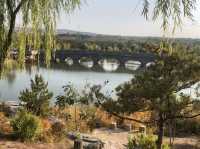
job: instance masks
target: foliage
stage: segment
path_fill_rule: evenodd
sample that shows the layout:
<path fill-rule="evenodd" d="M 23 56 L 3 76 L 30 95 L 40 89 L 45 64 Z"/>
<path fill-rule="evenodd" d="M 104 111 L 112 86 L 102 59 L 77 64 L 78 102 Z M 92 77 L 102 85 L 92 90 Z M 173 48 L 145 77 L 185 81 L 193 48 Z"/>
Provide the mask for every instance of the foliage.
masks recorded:
<path fill-rule="evenodd" d="M 20 22 L 22 22 L 17 30 L 18 31 L 22 31 L 24 34 L 20 43 L 20 57 L 19 61 L 22 62 L 23 60 L 25 43 L 33 43 L 30 45 L 38 51 L 40 47 L 40 42 L 44 37 L 44 47 L 43 47 L 46 51 L 46 63 L 49 63 L 50 59 L 51 51 L 53 47 L 55 30 L 56 26 L 56 20 L 59 16 L 60 12 L 64 11 L 68 13 L 72 12 L 76 8 L 80 5 L 80 0 L 1 0 L 0 3 L 0 47 L 1 51 L 0 54 L 1 64 L 7 56 L 7 52 L 13 41 L 12 38 L 14 32 L 16 19 L 18 14 L 22 15 Z M 26 33 L 31 33 L 30 36 Z"/>
<path fill-rule="evenodd" d="M 20 95 L 19 99 L 22 103 L 22 105 L 27 111 L 31 112 L 36 115 L 39 116 L 43 116 L 43 117 L 48 115 L 50 111 L 50 101 L 53 96 L 53 93 L 49 92 L 47 86 L 49 85 L 43 80 L 42 76 L 36 75 L 34 80 L 31 80 L 31 90 L 27 89 L 21 92 Z"/>
<path fill-rule="evenodd" d="M 196 135 L 200 135 L 200 124 L 199 119 L 187 119 L 183 120 L 177 120 L 175 123 L 176 134 L 179 135 L 177 134 L 191 135 L 195 134 Z"/>
<path fill-rule="evenodd" d="M 86 124 L 89 128 L 91 132 L 96 126 L 97 119 L 96 114 L 97 109 L 94 107 L 88 106 L 90 107 L 86 106 L 88 107 L 81 108 L 81 110 L 79 114 L 81 120 L 82 120 L 87 123 Z"/>
<path fill-rule="evenodd" d="M 142 135 L 138 135 L 133 137 L 129 137 L 128 140 L 127 149 L 156 149 L 156 138 L 155 136 L 147 135 L 147 136 L 140 134 Z M 170 147 L 166 144 L 165 143 L 162 147 L 162 149 L 170 149 Z"/>
<path fill-rule="evenodd" d="M 6 106 L 6 102 L 5 104 L 4 102 L 0 104 L 0 112 L 4 113 L 4 115 L 8 117 L 11 116 L 12 112 L 11 108 L 7 105 Z"/>
<path fill-rule="evenodd" d="M 53 124 L 51 128 L 51 132 L 53 135 L 56 141 L 56 142 L 62 140 L 65 136 L 65 125 L 64 124 L 60 122 L 57 122 Z"/>
<path fill-rule="evenodd" d="M 58 117 L 58 118 L 63 120 L 66 121 L 73 119 L 72 118 L 72 114 L 71 116 L 69 108 L 61 109 L 63 110 L 55 108 L 53 111 L 54 116 Z"/>
<path fill-rule="evenodd" d="M 4 113 L 0 112 L 0 133 L 4 134 L 8 134 L 12 132 L 12 126 L 11 128 L 10 123 L 8 117 L 6 117 L 6 115 Z"/>
<path fill-rule="evenodd" d="M 157 54 L 158 58 L 154 65 L 152 65 L 143 72 L 144 73 L 136 74 L 132 80 L 120 86 L 116 89 L 118 98 L 117 100 L 107 99 L 101 105 L 110 113 L 120 117 L 138 122 L 147 124 L 152 123 L 157 125 L 158 131 L 158 139 L 157 144 L 159 149 L 161 148 L 163 132 L 164 125 L 168 122 L 177 119 L 188 118 L 192 118 L 200 115 L 200 111 L 199 106 L 200 103 L 198 99 L 182 93 L 181 94 L 182 90 L 189 88 L 200 80 L 199 76 L 200 72 L 199 58 L 193 51 L 183 50 L 172 50 L 171 53 L 163 49 L 158 55 Z M 127 115 L 131 114 L 135 112 L 144 112 L 146 111 L 152 113 L 151 119 L 146 121 L 125 117 L 124 118 L 124 114 Z"/>
<path fill-rule="evenodd" d="M 151 136 L 138 135 L 138 136 L 133 138 L 131 137 L 130 136 L 129 141 L 127 145 L 127 149 L 156 149 L 156 145 L 155 141 L 156 141 L 155 137 Z"/>
<path fill-rule="evenodd" d="M 20 111 L 16 116 L 11 122 L 11 126 L 13 127 L 13 130 L 16 136 L 21 139 L 24 140 L 32 141 L 36 139 L 41 134 L 42 130 L 41 122 L 39 118 L 37 116 L 33 115 L 32 114 L 25 111 Z"/>
<path fill-rule="evenodd" d="M 66 94 L 62 95 L 56 97 L 56 102 L 55 104 L 61 109 L 63 109 L 68 106 L 73 105 L 79 102 L 79 96 L 77 92 L 74 87 L 70 84 L 69 85 L 63 86 L 64 92 Z"/>
<path fill-rule="evenodd" d="M 187 17 L 191 19 L 193 18 L 193 12 L 196 8 L 197 1 L 195 0 L 156 0 L 157 1 L 153 2 L 153 20 L 155 20 L 159 18 L 160 16 L 162 19 L 162 28 L 166 31 L 167 28 L 172 24 L 173 24 L 173 31 L 175 31 L 176 27 L 181 25 L 184 17 Z M 150 0 L 143 0 L 143 9 L 142 13 L 147 19 L 148 17 L 149 9 L 151 8 L 151 4 Z"/>

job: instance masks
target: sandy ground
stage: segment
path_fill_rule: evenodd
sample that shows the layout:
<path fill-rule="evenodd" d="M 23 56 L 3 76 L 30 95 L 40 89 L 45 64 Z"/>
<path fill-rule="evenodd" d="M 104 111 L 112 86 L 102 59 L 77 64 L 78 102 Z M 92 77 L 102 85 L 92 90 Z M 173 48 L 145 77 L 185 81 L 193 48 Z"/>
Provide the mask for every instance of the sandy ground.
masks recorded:
<path fill-rule="evenodd" d="M 127 131 L 119 130 L 111 130 L 104 128 L 100 129 L 98 129 L 93 132 L 92 136 L 93 136 L 102 140 L 105 144 L 104 148 L 107 149 L 122 149 L 126 148 L 123 146 L 128 143 L 128 137 L 129 135 Z"/>
<path fill-rule="evenodd" d="M 104 128 L 100 128 L 102 129 L 97 129 L 93 131 L 92 135 L 93 137 L 101 139 L 105 144 L 104 149 L 127 149 L 125 148 L 125 144 L 127 144 L 128 140 L 129 132 L 121 130 L 111 130 Z M 52 144 L 45 144 L 43 143 L 39 144 L 27 143 L 23 143 L 11 141 L 6 141 L 0 140 L 0 149 L 69 149 L 73 146 L 73 142 L 69 142 L 68 144 L 64 143 Z M 175 147 L 175 149 L 200 149 L 200 136 L 199 138 L 195 137 L 189 137 L 185 138 L 175 138 L 175 143 L 174 141 Z M 165 142 L 169 142 L 169 140 L 168 138 L 164 138 Z M 88 135 L 91 136 L 91 134 Z"/>
<path fill-rule="evenodd" d="M 125 149 L 125 144 L 127 144 L 128 140 L 129 132 L 121 130 L 110 130 L 103 128 L 102 129 L 98 129 L 94 131 L 92 135 L 97 138 L 101 139 L 105 144 L 105 149 Z M 186 138 L 175 138 L 174 143 L 175 149 L 200 149 L 200 138 L 194 137 L 188 137 Z M 169 139 L 167 138 L 164 139 L 165 142 L 169 142 Z"/>
<path fill-rule="evenodd" d="M 41 143 L 36 144 L 30 143 L 23 143 L 12 141 L 2 141 L 1 139 L 0 144 L 0 149 L 70 149 L 72 148 L 72 144 L 59 143 L 57 144 L 47 144 L 43 143 L 39 144 Z"/>

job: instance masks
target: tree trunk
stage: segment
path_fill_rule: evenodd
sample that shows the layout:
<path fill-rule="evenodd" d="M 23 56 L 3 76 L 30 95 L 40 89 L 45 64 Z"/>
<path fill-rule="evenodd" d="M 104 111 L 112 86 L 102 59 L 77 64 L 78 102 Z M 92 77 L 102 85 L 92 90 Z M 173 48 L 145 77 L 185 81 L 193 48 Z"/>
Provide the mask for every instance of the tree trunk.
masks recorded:
<path fill-rule="evenodd" d="M 11 16 L 9 28 L 9 30 L 7 36 L 7 37 L 3 46 L 3 47 L 2 51 L 3 49 L 2 57 L 0 58 L 5 59 L 7 55 L 7 52 L 11 44 L 12 40 L 12 36 L 14 31 L 16 18 L 16 14 L 14 14 L 12 15 Z"/>
<path fill-rule="evenodd" d="M 12 36 L 14 31 L 16 18 L 16 14 L 12 14 L 10 19 L 9 30 L 5 40 L 3 43 L 3 46 L 1 50 L 0 59 L 0 72 L 2 72 L 3 68 L 3 64 L 6 57 L 7 57 L 7 53 L 12 42 Z"/>
<path fill-rule="evenodd" d="M 157 149 L 162 149 L 163 138 L 164 128 L 164 122 L 161 116 L 160 119 L 158 123 L 158 135 L 157 133 L 158 138 L 156 143 L 157 147 Z"/>
<path fill-rule="evenodd" d="M 0 2 L 0 76 L 1 78 L 1 74 L 2 70 L 1 72 L 3 65 L 3 61 L 1 57 L 2 57 L 3 46 L 4 36 L 3 38 L 4 30 L 4 13 L 3 15 L 4 11 L 4 6 L 3 8 L 4 3 Z"/>

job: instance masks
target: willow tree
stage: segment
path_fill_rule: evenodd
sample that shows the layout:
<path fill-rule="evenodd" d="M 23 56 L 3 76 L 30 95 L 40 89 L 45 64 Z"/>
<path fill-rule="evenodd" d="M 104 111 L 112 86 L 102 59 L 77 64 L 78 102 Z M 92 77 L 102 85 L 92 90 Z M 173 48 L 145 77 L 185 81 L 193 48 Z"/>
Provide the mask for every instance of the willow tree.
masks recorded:
<path fill-rule="evenodd" d="M 183 22 L 183 18 L 186 18 L 193 19 L 193 13 L 196 8 L 197 2 L 196 0 L 155 0 L 150 2 L 150 0 L 143 0 L 143 6 L 142 15 L 144 15 L 148 20 L 150 12 L 149 14 L 151 8 L 153 8 L 153 12 L 152 19 L 154 20 L 158 20 L 156 19 L 161 18 L 162 20 L 161 28 L 165 31 L 171 27 L 172 27 L 173 31 L 174 32 L 176 28 L 181 26 Z"/>
<path fill-rule="evenodd" d="M 48 64 L 51 58 L 51 50 L 53 47 L 55 30 L 56 26 L 56 20 L 59 16 L 60 12 L 64 11 L 67 13 L 71 12 L 80 5 L 80 0 L 1 0 L 0 3 L 0 51 L 1 67 L 7 55 L 10 47 L 13 41 L 13 34 L 15 31 L 16 19 L 21 17 L 21 26 L 16 30 L 19 34 L 20 43 L 19 50 L 19 61 L 22 62 L 24 61 L 25 54 L 25 47 L 26 49 L 25 42 L 32 43 L 33 47 L 38 50 L 40 47 L 40 41 L 42 41 L 46 52 L 46 63 Z"/>

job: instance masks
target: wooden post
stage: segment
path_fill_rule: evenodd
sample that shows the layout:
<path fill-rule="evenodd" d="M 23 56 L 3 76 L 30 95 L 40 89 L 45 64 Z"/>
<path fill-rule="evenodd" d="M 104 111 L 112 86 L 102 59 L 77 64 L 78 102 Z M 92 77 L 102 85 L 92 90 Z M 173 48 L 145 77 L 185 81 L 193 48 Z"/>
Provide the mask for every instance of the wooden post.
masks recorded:
<path fill-rule="evenodd" d="M 132 124 L 129 124 L 129 130 L 131 133 L 132 129 Z"/>
<path fill-rule="evenodd" d="M 77 140 L 74 141 L 74 149 L 83 149 L 83 144 L 82 140 L 77 139 Z"/>

